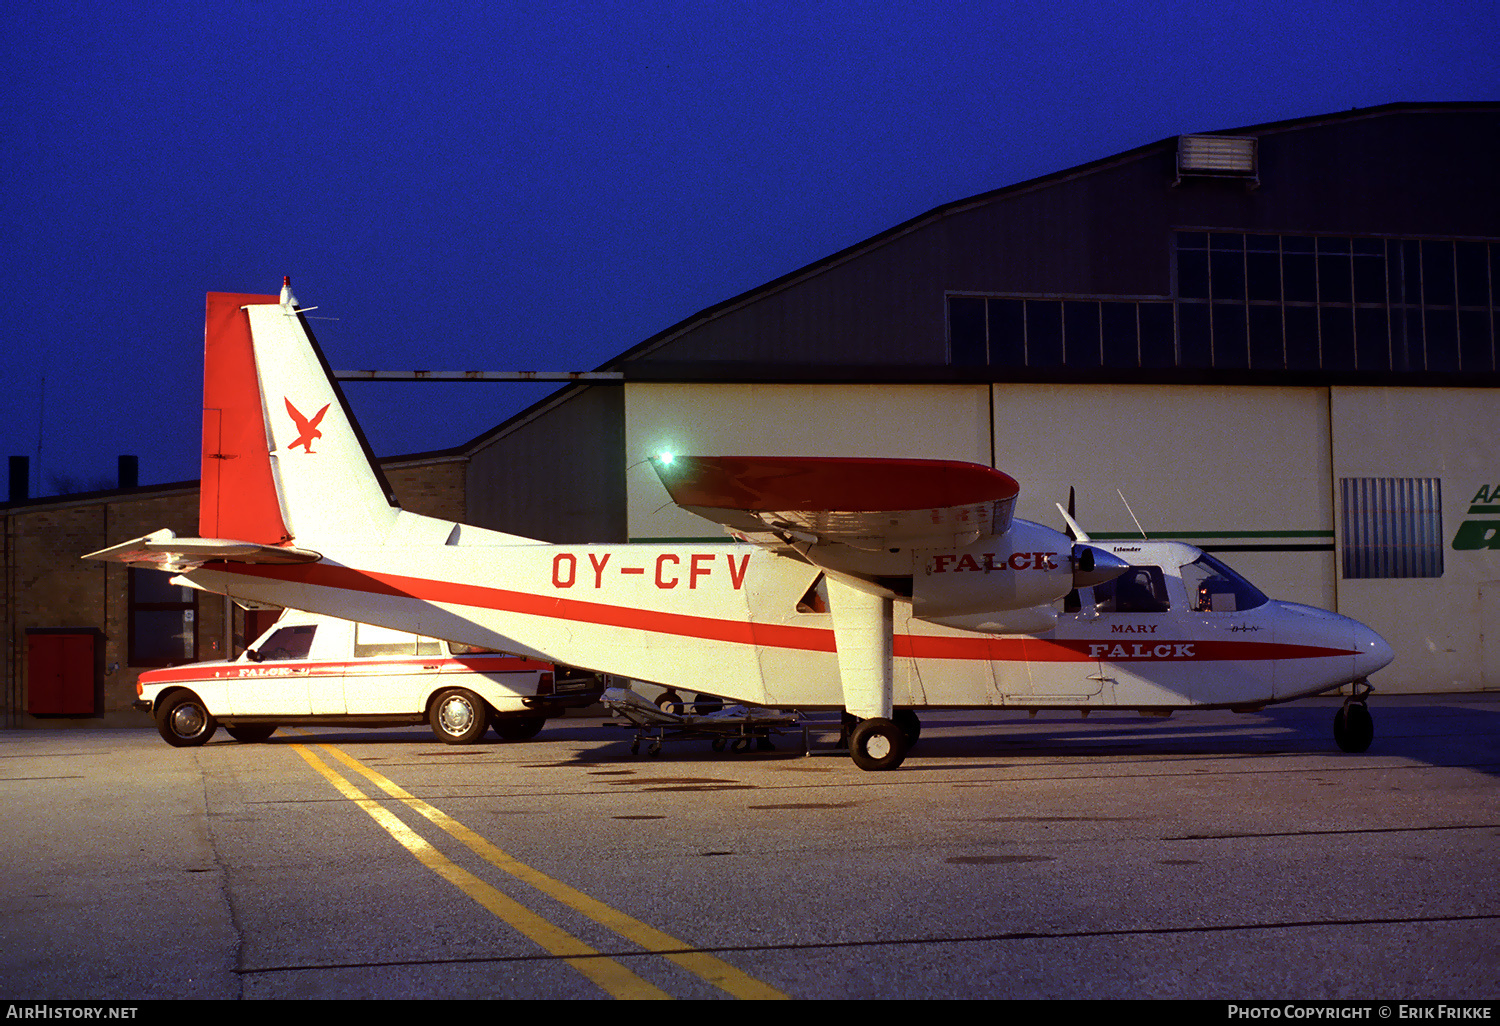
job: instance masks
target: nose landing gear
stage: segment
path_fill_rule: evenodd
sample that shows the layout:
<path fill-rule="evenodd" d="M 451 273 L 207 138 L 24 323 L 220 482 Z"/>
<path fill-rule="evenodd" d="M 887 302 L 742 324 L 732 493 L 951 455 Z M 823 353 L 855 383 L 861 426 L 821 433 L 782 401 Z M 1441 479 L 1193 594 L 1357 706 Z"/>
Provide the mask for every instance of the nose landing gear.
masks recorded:
<path fill-rule="evenodd" d="M 1343 705 L 1335 714 L 1333 726 L 1334 739 L 1341 750 L 1348 753 L 1361 753 L 1368 749 L 1373 739 L 1373 721 L 1366 705 L 1366 698 L 1374 689 L 1365 679 L 1353 683 L 1352 692 Z"/>

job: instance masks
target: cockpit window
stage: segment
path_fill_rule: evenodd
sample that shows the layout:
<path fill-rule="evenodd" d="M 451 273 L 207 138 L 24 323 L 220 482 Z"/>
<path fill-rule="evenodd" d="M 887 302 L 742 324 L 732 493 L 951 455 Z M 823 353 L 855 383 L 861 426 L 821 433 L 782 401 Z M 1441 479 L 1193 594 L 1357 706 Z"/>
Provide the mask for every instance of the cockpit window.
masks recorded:
<path fill-rule="evenodd" d="M 1096 609 L 1100 612 L 1133 613 L 1158 613 L 1168 611 L 1170 606 L 1162 570 L 1156 566 L 1133 566 L 1119 577 L 1094 587 Z"/>
<path fill-rule="evenodd" d="M 1269 599 L 1254 586 L 1218 559 L 1205 553 L 1193 562 L 1182 567 L 1182 578 L 1192 611 L 1218 613 L 1243 611 L 1265 604 Z"/>

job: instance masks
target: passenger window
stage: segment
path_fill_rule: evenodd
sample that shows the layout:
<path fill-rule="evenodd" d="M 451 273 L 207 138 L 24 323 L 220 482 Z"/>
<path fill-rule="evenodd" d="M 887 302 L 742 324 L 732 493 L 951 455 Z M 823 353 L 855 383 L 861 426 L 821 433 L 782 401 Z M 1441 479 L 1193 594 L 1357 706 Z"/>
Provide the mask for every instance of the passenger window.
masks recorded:
<path fill-rule="evenodd" d="M 256 650 L 262 659 L 282 660 L 306 658 L 310 652 L 316 628 L 315 624 L 281 628 L 275 632 Z"/>
<path fill-rule="evenodd" d="M 827 613 L 829 609 L 826 580 L 824 574 L 819 574 L 813 583 L 804 594 L 797 604 L 796 608 L 799 613 Z"/>
<path fill-rule="evenodd" d="M 355 629 L 354 657 L 359 658 L 400 657 L 404 656 L 409 657 L 417 654 L 417 638 L 410 634 L 368 624 L 358 623 Z"/>
<path fill-rule="evenodd" d="M 498 650 L 477 645 L 449 642 L 450 653 L 455 656 L 486 654 L 504 654 Z"/>
<path fill-rule="evenodd" d="M 1097 612 L 1134 613 L 1166 613 L 1170 607 L 1163 574 L 1160 568 L 1155 566 L 1132 566 L 1126 573 L 1093 589 Z"/>

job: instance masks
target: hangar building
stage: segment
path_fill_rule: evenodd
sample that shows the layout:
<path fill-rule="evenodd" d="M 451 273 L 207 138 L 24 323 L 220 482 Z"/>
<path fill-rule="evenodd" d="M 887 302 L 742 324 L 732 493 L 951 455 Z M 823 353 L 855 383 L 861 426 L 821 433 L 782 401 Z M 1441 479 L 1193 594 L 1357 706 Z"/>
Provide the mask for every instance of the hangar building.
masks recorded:
<path fill-rule="evenodd" d="M 1500 104 L 1401 104 L 1172 138 L 940 207 L 674 325 L 603 365 L 611 380 L 574 383 L 462 447 L 388 462 L 411 467 L 415 492 L 442 480 L 432 513 L 559 543 L 721 537 L 714 526 L 672 507 L 645 458 L 656 453 L 921 457 L 992 464 L 1022 482 L 1018 516 L 1061 527 L 1055 505 L 1076 489 L 1080 522 L 1096 538 L 1175 537 L 1219 554 L 1271 595 L 1336 610 L 1373 626 L 1393 644 L 1397 661 L 1375 679 L 1381 691 L 1428 692 L 1500 687 L 1500 254 Z M 244 643 L 247 625 L 196 595 L 140 597 L 119 568 L 71 566 L 59 553 L 88 551 L 164 526 L 194 534 L 195 483 L 3 505 L 6 723 L 34 725 L 28 649 L 54 646 L 48 632 L 90 634 L 95 680 L 85 716 L 132 723 L 131 700 L 138 659 L 155 630 L 168 648 L 207 658 Z M 176 519 L 140 520 L 158 498 Z"/>
<path fill-rule="evenodd" d="M 1219 554 L 1271 595 L 1335 610 L 1377 628 L 1398 654 L 1376 683 L 1385 691 L 1438 691 L 1500 686 L 1500 370 L 1496 353 L 1500 296 L 1500 104 L 1397 104 L 1164 140 L 1062 172 L 945 205 L 670 327 L 599 368 L 621 373 L 621 385 L 579 385 L 562 391 L 467 446 L 470 522 L 561 542 L 714 536 L 715 527 L 671 506 L 644 458 L 653 453 L 929 457 L 990 463 L 1022 482 L 1018 516 L 1061 527 L 1054 505 L 1076 488 L 1081 524 L 1096 538 L 1175 537 Z"/>

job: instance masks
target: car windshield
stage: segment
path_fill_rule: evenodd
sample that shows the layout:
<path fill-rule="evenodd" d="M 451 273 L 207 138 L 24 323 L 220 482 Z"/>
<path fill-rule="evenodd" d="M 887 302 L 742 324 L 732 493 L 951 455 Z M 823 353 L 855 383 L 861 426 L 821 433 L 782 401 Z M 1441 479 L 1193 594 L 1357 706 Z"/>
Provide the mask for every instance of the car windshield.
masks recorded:
<path fill-rule="evenodd" d="M 316 628 L 313 624 L 289 627 L 284 627 L 278 630 L 258 646 L 258 653 L 262 659 L 280 660 L 306 658 L 310 652 Z"/>
<path fill-rule="evenodd" d="M 1218 613 L 1243 611 L 1265 604 L 1269 599 L 1253 585 L 1221 561 L 1204 552 L 1198 559 L 1182 567 L 1182 580 L 1193 611 Z"/>

